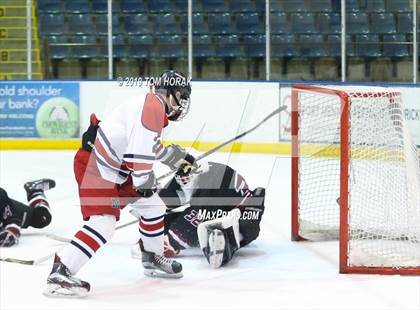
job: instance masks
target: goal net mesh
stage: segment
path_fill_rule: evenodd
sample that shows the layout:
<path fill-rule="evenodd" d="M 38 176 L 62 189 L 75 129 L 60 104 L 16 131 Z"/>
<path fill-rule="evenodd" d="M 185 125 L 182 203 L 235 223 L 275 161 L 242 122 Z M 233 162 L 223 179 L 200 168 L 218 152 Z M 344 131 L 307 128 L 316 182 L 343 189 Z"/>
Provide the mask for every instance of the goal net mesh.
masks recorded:
<path fill-rule="evenodd" d="M 299 125 L 298 200 L 298 212 L 299 236 L 309 240 L 339 239 L 340 221 L 340 139 L 342 98 L 348 98 L 349 113 L 348 202 L 348 231 L 347 258 L 348 266 L 381 267 L 399 268 L 404 267 L 420 267 L 420 162 L 416 147 L 412 142 L 408 129 L 405 123 L 401 98 L 400 94 L 386 88 L 342 87 L 327 87 L 339 91 L 340 95 L 328 94 L 312 90 L 299 90 L 297 96 Z"/>

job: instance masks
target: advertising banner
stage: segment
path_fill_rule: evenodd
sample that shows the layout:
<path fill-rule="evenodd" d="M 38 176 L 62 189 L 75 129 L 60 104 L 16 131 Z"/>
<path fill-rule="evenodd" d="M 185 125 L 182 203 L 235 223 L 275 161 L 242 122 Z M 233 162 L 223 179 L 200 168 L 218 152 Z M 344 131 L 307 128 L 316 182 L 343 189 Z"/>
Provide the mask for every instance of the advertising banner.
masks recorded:
<path fill-rule="evenodd" d="M 22 137 L 59 138 L 57 139 L 79 137 L 80 118 L 79 113 L 80 108 L 79 95 L 79 82 L 2 82 L 0 85 L 0 137 Z"/>

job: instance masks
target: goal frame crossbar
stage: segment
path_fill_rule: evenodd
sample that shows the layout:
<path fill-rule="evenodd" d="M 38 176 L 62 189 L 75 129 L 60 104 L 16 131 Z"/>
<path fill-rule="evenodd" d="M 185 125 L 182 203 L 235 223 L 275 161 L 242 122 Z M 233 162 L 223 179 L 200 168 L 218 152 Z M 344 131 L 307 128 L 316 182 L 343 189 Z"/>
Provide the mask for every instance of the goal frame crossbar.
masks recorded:
<path fill-rule="evenodd" d="M 291 236 L 293 241 L 305 241 L 306 239 L 299 235 L 299 140 L 299 92 L 312 91 L 340 98 L 340 150 L 339 154 L 340 166 L 340 200 L 339 233 L 339 273 L 377 274 L 392 275 L 398 274 L 401 275 L 420 275 L 420 267 L 400 267 L 402 268 L 387 267 L 349 266 L 348 262 L 349 226 L 349 202 L 348 198 L 349 190 L 349 160 L 350 152 L 349 148 L 350 116 L 350 96 L 344 91 L 303 84 L 293 84 L 291 96 L 291 118 L 292 122 L 291 127 L 291 153 L 292 157 L 291 162 L 291 173 L 292 177 L 291 184 Z M 359 95 L 369 97 L 377 97 L 386 96 L 390 97 L 400 95 L 398 92 L 367 92 L 359 93 L 355 91 Z"/>

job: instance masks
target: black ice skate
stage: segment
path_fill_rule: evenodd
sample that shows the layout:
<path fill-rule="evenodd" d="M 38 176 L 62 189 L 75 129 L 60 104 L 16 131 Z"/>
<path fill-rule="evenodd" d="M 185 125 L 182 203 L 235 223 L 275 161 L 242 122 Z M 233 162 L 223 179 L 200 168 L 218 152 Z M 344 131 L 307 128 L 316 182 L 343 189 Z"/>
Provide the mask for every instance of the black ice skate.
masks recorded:
<path fill-rule="evenodd" d="M 43 293 L 45 295 L 51 297 L 83 297 L 87 295 L 90 290 L 90 284 L 77 278 L 73 277 L 68 269 L 65 265 L 61 263 L 60 259 L 56 254 L 52 271 L 47 280 L 47 286 Z"/>
<path fill-rule="evenodd" d="M 149 277 L 168 278 L 183 278 L 182 269 L 182 265 L 174 260 L 167 258 L 164 256 L 142 250 L 142 262 L 144 269 L 144 274 Z"/>
<path fill-rule="evenodd" d="M 44 178 L 46 179 L 41 179 L 27 182 L 24 184 L 24 188 L 27 194 L 28 201 L 29 201 L 34 197 L 41 194 L 45 191 L 55 187 L 56 184 L 54 180 Z"/>

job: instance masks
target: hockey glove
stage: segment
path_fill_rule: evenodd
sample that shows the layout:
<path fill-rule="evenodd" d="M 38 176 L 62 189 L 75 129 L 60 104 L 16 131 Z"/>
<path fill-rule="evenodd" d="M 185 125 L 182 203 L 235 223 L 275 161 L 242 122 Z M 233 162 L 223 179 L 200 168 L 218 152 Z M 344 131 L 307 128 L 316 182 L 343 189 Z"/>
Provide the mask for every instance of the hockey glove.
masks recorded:
<path fill-rule="evenodd" d="M 14 224 L 10 224 L 5 227 L 5 229 L 0 232 L 0 247 L 10 247 L 16 244 L 18 244 L 18 242 L 20 235 L 20 228 L 18 225 Z"/>
<path fill-rule="evenodd" d="M 164 164 L 168 166 L 173 170 L 176 170 L 181 168 L 181 166 L 184 171 L 190 170 L 197 165 L 194 157 L 186 152 L 186 150 L 181 147 L 177 145 L 171 145 L 166 148 L 167 149 L 167 153 L 161 161 Z"/>
<path fill-rule="evenodd" d="M 151 171 L 148 178 L 144 184 L 137 188 L 136 189 L 136 190 L 139 195 L 140 196 L 144 198 L 148 198 L 152 196 L 157 190 L 157 187 L 156 178 L 153 171 Z"/>
<path fill-rule="evenodd" d="M 83 133 L 82 140 L 82 148 L 90 153 L 93 149 L 94 145 L 96 139 L 97 131 L 98 130 L 100 121 L 99 121 L 94 113 L 92 113 L 90 117 L 90 125 L 87 130 L 87 131 Z"/>

